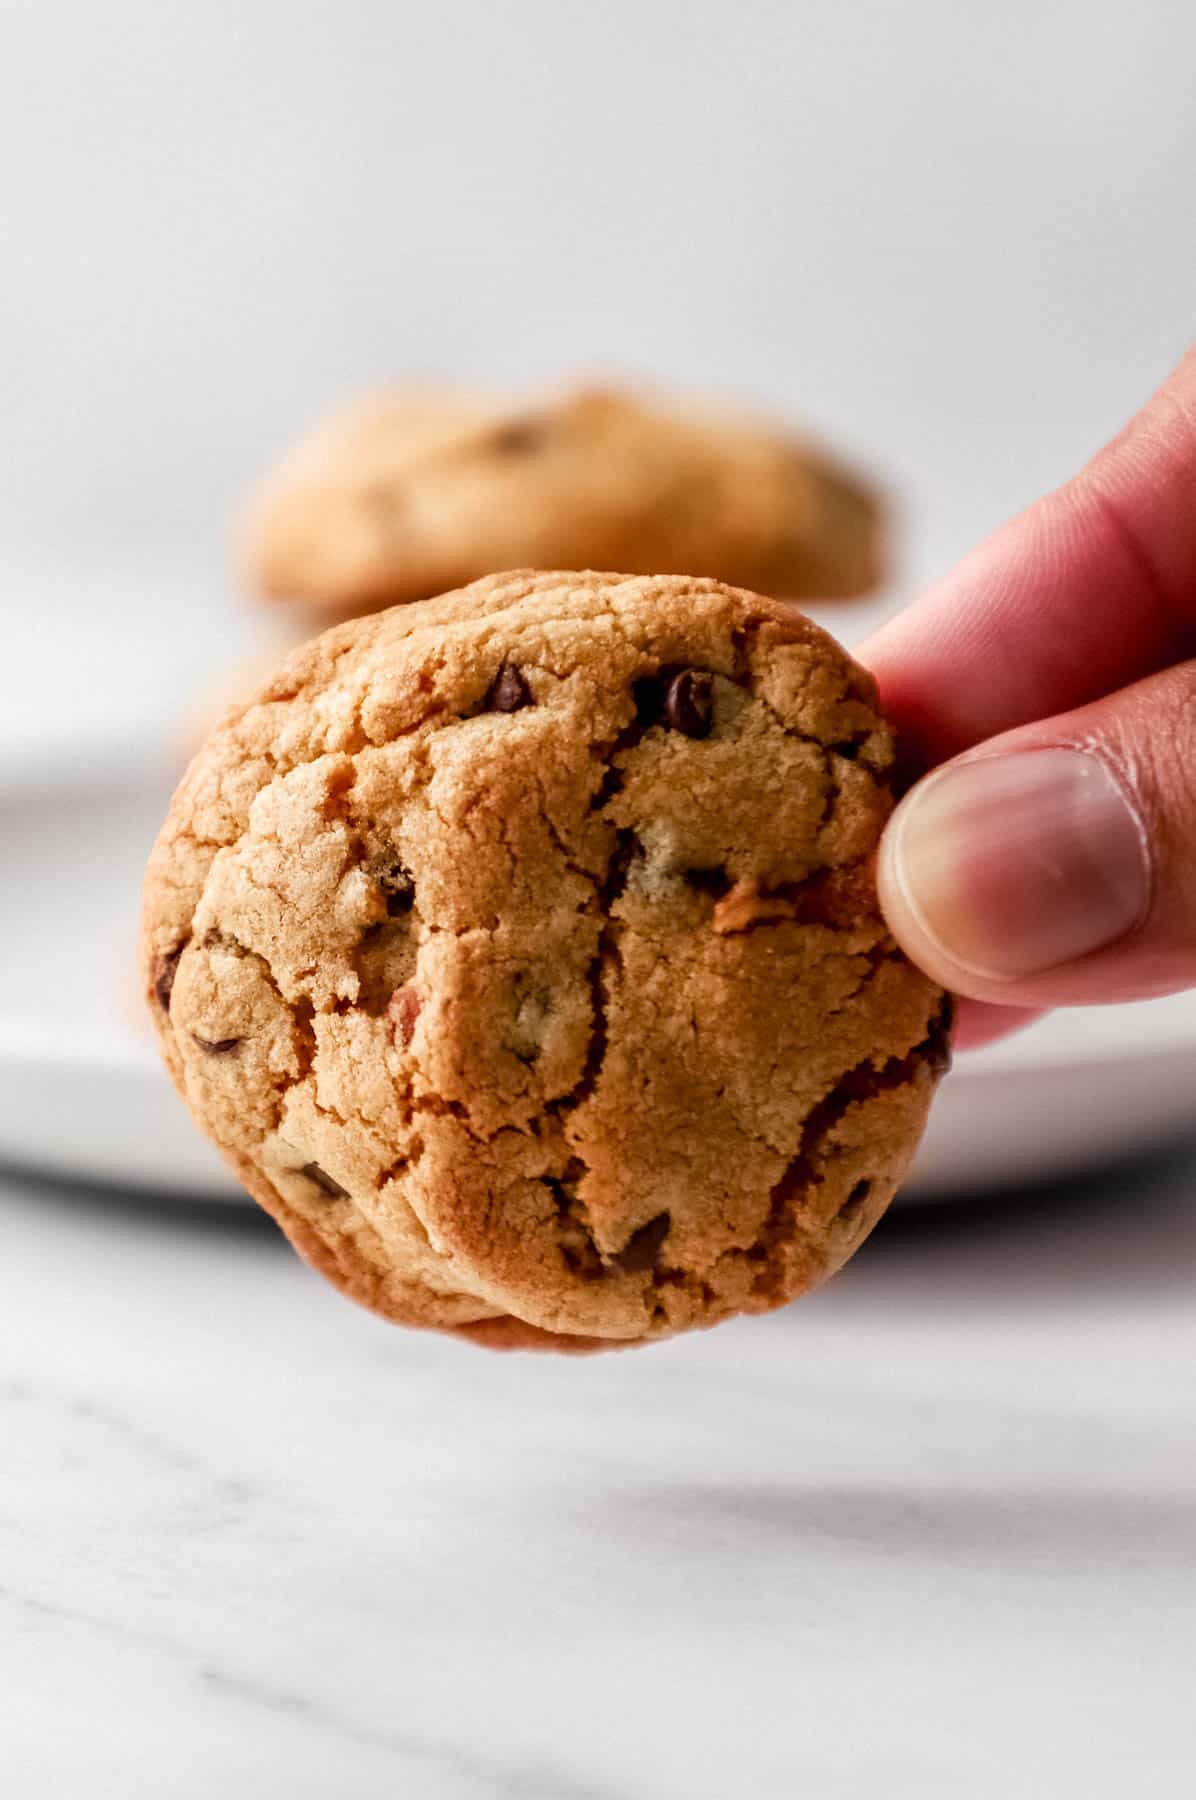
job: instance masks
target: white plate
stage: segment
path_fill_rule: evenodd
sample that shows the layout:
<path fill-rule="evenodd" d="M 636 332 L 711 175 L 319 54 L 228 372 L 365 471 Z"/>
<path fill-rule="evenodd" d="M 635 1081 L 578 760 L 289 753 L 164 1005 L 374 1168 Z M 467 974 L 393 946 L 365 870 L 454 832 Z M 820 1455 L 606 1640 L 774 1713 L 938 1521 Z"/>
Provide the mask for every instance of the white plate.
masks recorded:
<path fill-rule="evenodd" d="M 75 751 L 53 764 L 11 766 L 0 789 L 0 1157 L 64 1175 L 196 1197 L 235 1199 L 241 1193 L 216 1154 L 191 1126 L 159 1063 L 132 972 L 141 871 L 177 771 L 146 752 L 117 758 Z M 1061 1013 L 993 1049 L 962 1058 L 942 1089 L 907 1194 L 945 1196 L 1081 1170 L 1164 1141 L 1196 1122 L 1196 996 L 1178 996 L 1146 1005 Z"/>

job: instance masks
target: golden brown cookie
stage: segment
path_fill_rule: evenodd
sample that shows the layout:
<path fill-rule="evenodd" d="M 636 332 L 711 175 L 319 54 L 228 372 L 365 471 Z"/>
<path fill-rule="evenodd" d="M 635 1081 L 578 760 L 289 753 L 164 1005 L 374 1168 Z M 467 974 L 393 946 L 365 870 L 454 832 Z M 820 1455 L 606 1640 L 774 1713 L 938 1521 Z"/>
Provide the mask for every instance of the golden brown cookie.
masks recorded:
<path fill-rule="evenodd" d="M 892 737 L 876 712 L 872 682 L 826 635 L 787 606 L 705 580 L 521 572 L 333 629 L 291 656 L 253 702 L 225 720 L 187 772 L 149 863 L 143 920 L 146 983 L 169 1069 L 197 1120 L 306 1257 L 350 1294 L 398 1322 L 458 1330 L 488 1344 L 586 1348 L 640 1341 L 784 1303 L 839 1266 L 883 1212 L 917 1143 L 946 1052 L 945 998 L 896 949 L 877 911 L 871 857 L 891 804 Z"/>
<path fill-rule="evenodd" d="M 873 492 L 834 462 L 774 430 L 740 421 L 668 413 L 616 391 L 587 390 L 519 411 L 453 394 L 399 396 L 356 409 L 301 442 L 266 483 L 252 511 L 246 541 L 251 582 L 264 597 L 303 601 L 328 617 L 347 617 L 433 594 L 507 567 L 568 567 L 706 575 L 791 598 L 855 596 L 876 584 L 882 572 L 881 514 Z"/>

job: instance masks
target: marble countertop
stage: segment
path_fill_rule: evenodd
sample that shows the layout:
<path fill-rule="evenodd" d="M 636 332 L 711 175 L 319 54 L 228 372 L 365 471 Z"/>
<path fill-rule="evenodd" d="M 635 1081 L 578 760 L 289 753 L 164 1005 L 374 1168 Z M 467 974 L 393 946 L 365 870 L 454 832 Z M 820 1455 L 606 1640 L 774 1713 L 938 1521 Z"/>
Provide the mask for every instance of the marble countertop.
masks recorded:
<path fill-rule="evenodd" d="M 423 1800 L 690 1800 L 731 1797 L 1188 1795 L 1196 1759 L 1192 1679 L 1196 1603 L 1196 1150 L 1087 1186 L 964 1210 L 895 1214 L 837 1283 L 784 1313 L 639 1353 L 580 1361 L 501 1356 L 389 1328 L 334 1296 L 250 1212 L 182 1210 L 0 1176 L 3 1249 L 0 1597 L 4 1790 L 14 1796 L 387 1795 Z"/>

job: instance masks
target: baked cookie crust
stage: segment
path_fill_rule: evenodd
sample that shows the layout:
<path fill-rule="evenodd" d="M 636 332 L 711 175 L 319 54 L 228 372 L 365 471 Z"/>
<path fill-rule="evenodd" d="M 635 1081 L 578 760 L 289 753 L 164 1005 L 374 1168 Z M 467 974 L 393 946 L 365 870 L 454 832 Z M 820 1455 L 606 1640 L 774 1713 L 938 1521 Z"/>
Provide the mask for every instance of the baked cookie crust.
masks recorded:
<path fill-rule="evenodd" d="M 432 601 L 337 626 L 299 651 L 211 736 L 179 787 L 146 873 L 143 945 L 145 985 L 169 1069 L 193 1115 L 303 1255 L 351 1296 L 398 1322 L 451 1330 L 498 1347 L 613 1348 L 781 1305 L 839 1267 L 883 1212 L 915 1148 L 946 1056 L 948 1003 L 888 937 L 874 894 L 872 855 L 892 803 L 893 744 L 868 676 L 794 608 L 707 580 L 515 571 Z"/>

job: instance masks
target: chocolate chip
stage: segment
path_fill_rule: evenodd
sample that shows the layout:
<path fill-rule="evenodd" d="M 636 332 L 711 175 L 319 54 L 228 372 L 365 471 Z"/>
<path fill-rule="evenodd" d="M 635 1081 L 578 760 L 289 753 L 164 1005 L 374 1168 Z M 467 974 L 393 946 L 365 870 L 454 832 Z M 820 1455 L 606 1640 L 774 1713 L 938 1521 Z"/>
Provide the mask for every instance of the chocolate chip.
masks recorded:
<path fill-rule="evenodd" d="M 633 682 L 632 689 L 638 723 L 646 728 L 659 721 L 663 711 L 668 682 L 659 675 L 641 677 Z"/>
<path fill-rule="evenodd" d="M 236 1049 L 244 1040 L 240 1037 L 231 1037 L 218 1040 L 206 1039 L 198 1034 L 192 1033 L 194 1041 L 206 1054 L 219 1055 L 225 1055 Z"/>
<path fill-rule="evenodd" d="M 394 991 L 386 1010 L 394 1025 L 396 1037 L 405 1046 L 410 1044 L 422 1005 L 422 998 L 414 987 L 406 985 Z"/>
<path fill-rule="evenodd" d="M 520 455 L 537 451 L 543 446 L 547 436 L 547 427 L 543 420 L 533 416 L 511 419 L 496 430 L 490 440 L 490 448 L 502 455 Z"/>
<path fill-rule="evenodd" d="M 152 986 L 153 994 L 164 1013 L 169 1014 L 171 996 L 179 961 L 185 946 L 181 944 L 173 950 L 159 956 L 153 965 Z"/>
<path fill-rule="evenodd" d="M 415 897 L 415 881 L 410 871 L 400 862 L 396 862 L 381 869 L 377 878 L 385 898 L 387 914 L 392 917 L 400 916 L 411 910 Z"/>
<path fill-rule="evenodd" d="M 534 704 L 533 695 L 520 669 L 515 664 L 504 664 L 498 673 L 487 695 L 487 704 L 490 710 L 505 713 L 512 713 Z"/>
<path fill-rule="evenodd" d="M 657 1254 L 670 1229 L 671 1219 L 668 1211 L 663 1211 L 633 1233 L 615 1259 L 623 1270 L 630 1272 L 643 1272 L 652 1268 L 656 1262 Z"/>
<path fill-rule="evenodd" d="M 704 738 L 709 734 L 713 719 L 712 696 L 712 677 L 708 672 L 688 669 L 676 674 L 669 684 L 664 702 L 664 718 L 667 725 L 691 738 Z"/>
<path fill-rule="evenodd" d="M 688 886 L 717 900 L 727 895 L 733 885 L 730 877 L 723 868 L 695 868 L 684 871 L 684 879 Z"/>
<path fill-rule="evenodd" d="M 309 1180 L 329 1198 L 348 1198 L 348 1191 L 334 1180 L 321 1166 L 314 1162 L 308 1162 L 299 1172 Z"/>

